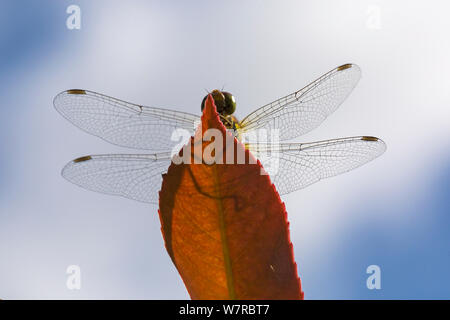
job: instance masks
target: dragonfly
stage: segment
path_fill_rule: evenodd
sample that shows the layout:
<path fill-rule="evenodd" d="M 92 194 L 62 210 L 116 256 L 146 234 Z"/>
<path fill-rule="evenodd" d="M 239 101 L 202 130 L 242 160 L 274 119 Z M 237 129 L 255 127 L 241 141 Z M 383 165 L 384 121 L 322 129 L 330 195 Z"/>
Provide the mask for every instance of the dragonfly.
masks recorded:
<path fill-rule="evenodd" d="M 278 130 L 280 143 L 254 143 L 246 144 L 246 148 L 258 159 L 271 159 L 266 154 L 275 153 L 279 156 L 279 169 L 271 178 L 280 195 L 286 194 L 303 188 L 325 178 L 332 177 L 356 168 L 380 156 L 386 149 L 386 145 L 380 138 L 369 136 L 361 136 L 341 138 L 307 143 L 285 142 L 307 133 L 316 128 L 341 105 L 356 85 L 361 76 L 361 69 L 355 64 L 348 63 L 333 69 L 301 89 L 256 109 L 240 121 L 233 115 L 236 108 L 235 98 L 228 92 L 215 90 L 211 93 L 221 120 L 227 128 L 235 131 L 237 138 L 254 130 Z M 146 154 L 107 154 L 83 156 L 69 162 L 62 170 L 62 176 L 71 182 L 86 189 L 107 194 L 116 195 L 148 203 L 157 203 L 163 177 L 172 161 L 172 148 L 178 143 L 170 138 L 175 129 L 183 129 L 194 135 L 196 126 L 200 121 L 200 115 L 160 108 L 145 106 L 124 101 L 91 91 L 80 89 L 71 89 L 59 93 L 54 99 L 54 106 L 60 114 L 79 128 L 112 144 L 135 149 L 148 150 Z M 203 100 L 201 107 L 202 110 L 207 96 Z"/>

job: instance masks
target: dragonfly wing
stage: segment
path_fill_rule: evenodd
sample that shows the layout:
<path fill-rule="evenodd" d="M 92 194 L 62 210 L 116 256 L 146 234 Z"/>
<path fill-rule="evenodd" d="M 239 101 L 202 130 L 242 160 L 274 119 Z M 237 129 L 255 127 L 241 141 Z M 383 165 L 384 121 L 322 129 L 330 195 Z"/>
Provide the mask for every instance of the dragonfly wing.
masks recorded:
<path fill-rule="evenodd" d="M 352 137 L 309 143 L 261 144 L 248 145 L 248 149 L 258 158 L 266 170 L 270 175 L 272 181 L 280 194 L 286 194 L 305 187 L 322 179 L 334 176 L 356 168 L 374 159 L 382 154 L 386 149 L 385 143 L 380 139 L 373 137 Z"/>
<path fill-rule="evenodd" d="M 54 106 L 65 118 L 83 130 L 114 144 L 126 147 L 156 151 L 168 151 L 181 142 L 170 140 L 175 129 L 185 129 L 191 136 L 195 129 L 196 124 L 200 121 L 200 117 L 187 113 L 137 105 L 97 93 L 85 90 L 74 89 L 62 92 L 55 97 Z"/>
<path fill-rule="evenodd" d="M 286 140 L 294 138 L 304 134 L 319 126 L 329 115 L 335 111 L 351 92 L 356 85 L 361 75 L 360 68 L 354 64 L 345 64 L 330 71 L 319 78 L 302 89 L 277 100 L 258 109 L 243 119 L 240 124 L 240 132 L 244 135 L 252 130 L 259 129 L 264 129 L 268 130 L 279 129 L 280 140 Z"/>
<path fill-rule="evenodd" d="M 160 154 L 146 154 L 128 155 L 124 154 L 110 155 L 94 155 L 82 157 L 69 162 L 62 170 L 62 174 L 64 178 L 77 185 L 90 190 L 113 195 L 118 195 L 143 202 L 154 203 L 158 203 L 158 192 L 161 186 L 162 180 L 162 173 L 165 173 L 171 161 L 170 153 L 162 153 Z"/>

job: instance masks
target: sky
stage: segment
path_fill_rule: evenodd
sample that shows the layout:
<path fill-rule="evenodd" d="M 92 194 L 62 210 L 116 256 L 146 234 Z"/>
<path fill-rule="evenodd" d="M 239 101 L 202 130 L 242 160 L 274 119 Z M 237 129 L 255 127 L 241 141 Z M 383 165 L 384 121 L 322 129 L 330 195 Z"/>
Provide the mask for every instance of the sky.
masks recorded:
<path fill-rule="evenodd" d="M 61 169 L 71 159 L 88 154 L 134 152 L 105 142 L 78 129 L 59 115 L 51 103 L 55 95 L 68 88 L 84 88 L 136 103 L 200 114 L 200 104 L 206 90 L 224 87 L 237 98 L 237 116 L 241 118 L 258 107 L 301 88 L 332 68 L 352 61 L 362 68 L 362 78 L 350 97 L 320 127 L 296 140 L 303 142 L 358 135 L 378 136 L 386 142 L 388 151 L 379 158 L 351 172 L 329 179 L 282 197 L 287 209 L 295 257 L 306 299 L 450 299 L 450 235 L 448 231 L 450 208 L 450 89 L 450 51 L 448 5 L 447 1 L 255 1 L 121 1 L 7 1 L 0 3 L 0 151 L 0 299 L 188 299 L 188 294 L 164 247 L 156 205 L 90 192 L 71 184 L 60 176 Z M 81 30 L 70 30 L 66 27 L 67 7 L 74 4 L 81 8 Z M 375 264 L 381 269 L 381 289 L 368 289 L 366 268 Z M 67 268 L 72 265 L 80 266 L 81 286 L 79 290 L 69 290 Z"/>

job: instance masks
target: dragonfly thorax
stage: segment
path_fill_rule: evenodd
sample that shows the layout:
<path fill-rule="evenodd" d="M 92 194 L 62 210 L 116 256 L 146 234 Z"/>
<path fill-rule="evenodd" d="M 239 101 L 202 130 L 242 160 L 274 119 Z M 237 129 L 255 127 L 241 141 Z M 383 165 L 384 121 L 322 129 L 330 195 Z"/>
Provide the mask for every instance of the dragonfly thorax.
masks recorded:
<path fill-rule="evenodd" d="M 225 127 L 234 131 L 233 135 L 234 134 L 237 134 L 237 132 L 239 128 L 239 122 L 238 120 L 235 116 L 231 115 L 224 116 L 220 115 L 220 119 Z"/>

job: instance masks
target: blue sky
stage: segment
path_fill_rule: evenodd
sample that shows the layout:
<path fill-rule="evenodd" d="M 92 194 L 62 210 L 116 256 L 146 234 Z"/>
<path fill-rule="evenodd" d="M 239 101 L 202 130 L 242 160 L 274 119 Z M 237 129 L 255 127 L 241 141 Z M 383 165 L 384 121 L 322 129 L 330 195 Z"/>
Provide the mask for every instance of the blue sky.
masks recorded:
<path fill-rule="evenodd" d="M 86 154 L 132 152 L 109 144 L 78 129 L 61 117 L 52 106 L 53 97 L 66 88 L 86 88 L 137 103 L 199 113 L 204 90 L 224 86 L 237 97 L 239 118 L 266 103 L 300 88 L 331 68 L 347 62 L 357 63 L 363 69 L 363 77 L 351 96 L 322 126 L 297 141 L 310 141 L 365 134 L 382 137 L 389 147 L 382 157 L 350 173 L 324 181 L 285 197 L 295 255 L 306 299 L 431 299 L 450 298 L 450 249 L 449 220 L 450 136 L 449 79 L 448 4 L 442 0 L 429 3 L 414 1 L 376 1 L 380 12 L 380 29 L 374 29 L 367 23 L 372 1 L 299 1 L 197 2 L 188 6 L 182 1 L 3 1 L 0 7 L 0 92 L 2 99 L 0 119 L 0 176 L 0 298 L 102 298 L 181 299 L 189 297 L 163 246 L 156 206 L 86 191 L 70 184 L 60 176 L 60 169 L 71 159 Z M 70 31 L 65 27 L 66 7 L 77 3 L 82 9 L 82 29 Z M 80 265 L 82 272 L 82 289 L 73 291 L 66 289 L 66 267 L 73 264 Z M 373 264 L 381 266 L 382 290 L 367 290 L 366 267 Z"/>
<path fill-rule="evenodd" d="M 450 279 L 447 273 L 450 267 L 450 237 L 447 226 L 450 220 L 450 202 L 448 198 L 450 167 L 449 162 L 440 160 L 443 170 L 432 177 L 425 194 L 410 194 L 409 201 L 381 203 L 370 209 L 364 207 L 354 208 L 360 218 L 359 223 L 349 223 L 345 235 L 336 240 L 328 257 L 329 261 L 323 265 L 324 270 L 318 270 L 321 275 L 328 275 L 320 280 L 321 285 L 313 286 L 310 294 L 317 298 L 342 299 L 443 299 L 450 297 L 450 289 L 448 285 Z M 378 264 L 382 271 L 382 290 L 368 290 L 365 285 L 366 275 L 360 271 L 372 264 Z M 411 222 L 393 228 L 391 218 L 378 219 L 377 215 L 392 216 L 396 214 L 405 214 Z M 427 222 L 419 225 L 413 222 L 419 220 L 423 216 L 427 216 Z"/>

